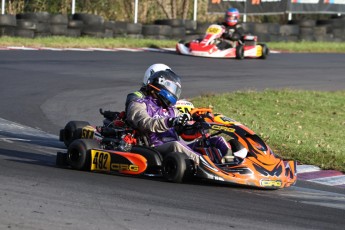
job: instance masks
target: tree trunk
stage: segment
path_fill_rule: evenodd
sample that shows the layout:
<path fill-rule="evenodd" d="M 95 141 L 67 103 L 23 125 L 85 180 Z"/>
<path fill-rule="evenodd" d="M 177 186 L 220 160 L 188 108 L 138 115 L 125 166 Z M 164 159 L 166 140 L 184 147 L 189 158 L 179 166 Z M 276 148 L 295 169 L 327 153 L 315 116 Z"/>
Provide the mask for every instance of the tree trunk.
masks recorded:
<path fill-rule="evenodd" d="M 183 20 L 187 19 L 189 8 L 189 0 L 183 0 L 182 7 L 182 19 L 185 19 Z"/>

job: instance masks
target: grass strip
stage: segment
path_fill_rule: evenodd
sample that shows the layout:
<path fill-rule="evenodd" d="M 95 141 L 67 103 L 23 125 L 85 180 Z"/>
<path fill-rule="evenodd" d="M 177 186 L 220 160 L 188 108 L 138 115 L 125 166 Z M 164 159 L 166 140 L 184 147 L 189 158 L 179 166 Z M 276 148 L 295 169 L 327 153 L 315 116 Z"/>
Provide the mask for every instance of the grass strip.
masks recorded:
<path fill-rule="evenodd" d="M 13 37 L 1 37 L 0 42 L 0 47 L 15 46 L 21 46 L 38 48 L 42 47 L 63 48 L 134 48 L 144 47 L 163 48 L 174 48 L 178 40 L 159 40 L 151 39 L 119 38 L 103 38 L 83 37 L 75 38 L 59 36 L 53 36 L 51 37 L 40 37 L 32 39 Z M 345 53 L 345 42 L 268 42 L 267 45 L 272 50 L 291 52 L 314 52 L 316 53 L 320 52 L 327 53 Z"/>
<path fill-rule="evenodd" d="M 280 91 L 276 90 L 234 92 L 218 95 L 204 95 L 191 100 L 196 107 L 213 107 L 214 112 L 219 112 L 244 124 L 261 136 L 276 153 L 284 158 L 290 159 L 294 159 L 301 163 L 316 165 L 324 169 L 333 169 L 345 172 L 345 149 L 344 145 L 345 135 L 345 91 L 326 92 L 312 91 L 306 91 L 285 89 Z"/>

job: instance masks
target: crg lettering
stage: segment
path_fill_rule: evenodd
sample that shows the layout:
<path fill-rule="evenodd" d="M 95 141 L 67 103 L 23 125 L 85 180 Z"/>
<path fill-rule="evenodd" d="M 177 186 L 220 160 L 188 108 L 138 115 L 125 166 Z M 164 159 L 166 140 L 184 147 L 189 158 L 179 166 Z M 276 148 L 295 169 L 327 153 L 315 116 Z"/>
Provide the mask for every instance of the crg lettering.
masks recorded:
<path fill-rule="evenodd" d="M 232 128 L 230 128 L 222 126 L 216 125 L 212 125 L 212 129 L 223 131 L 232 132 L 236 131 Z"/>
<path fill-rule="evenodd" d="M 118 171 L 130 171 L 137 172 L 139 169 L 140 168 L 136 165 L 122 164 L 112 163 L 111 166 L 111 170 Z"/>

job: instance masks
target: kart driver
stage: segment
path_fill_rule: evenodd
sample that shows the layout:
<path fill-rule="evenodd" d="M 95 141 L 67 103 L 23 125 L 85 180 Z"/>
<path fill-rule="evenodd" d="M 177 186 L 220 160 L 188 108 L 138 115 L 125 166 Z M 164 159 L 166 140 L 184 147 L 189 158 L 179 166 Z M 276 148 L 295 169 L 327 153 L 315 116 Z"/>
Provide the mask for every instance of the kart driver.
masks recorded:
<path fill-rule="evenodd" d="M 157 63 L 148 67 L 144 74 L 143 81 L 141 88 L 138 91 L 134 92 L 131 93 L 127 95 L 125 106 L 125 111 L 127 111 L 128 106 L 130 103 L 132 101 L 136 99 L 143 98 L 146 96 L 146 89 L 148 80 L 152 74 L 153 75 L 156 71 L 170 70 L 172 71 L 170 67 L 164 64 L 158 63 Z"/>
<path fill-rule="evenodd" d="M 240 24 L 238 24 L 238 23 L 240 16 L 238 9 L 234 8 L 229 8 L 225 13 L 225 21 L 219 24 L 225 27 L 225 31 L 222 36 L 224 42 L 222 42 L 219 46 L 220 49 L 223 49 L 236 46 L 236 42 L 240 40 L 244 35 L 244 30 Z"/>
<path fill-rule="evenodd" d="M 131 102 L 130 103 L 127 110 L 127 122 L 134 128 L 138 130 L 148 139 L 149 145 L 157 149 L 163 156 L 168 153 L 173 152 L 180 152 L 184 153 L 198 165 L 199 163 L 199 156 L 200 154 L 194 151 L 182 141 L 180 141 L 176 128 L 186 124 L 191 118 L 188 113 L 182 113 L 176 108 L 174 106 L 179 98 L 181 93 L 181 81 L 179 76 L 170 70 L 165 70 L 156 72 L 148 79 L 146 89 L 146 96 L 143 98 L 136 99 Z"/>

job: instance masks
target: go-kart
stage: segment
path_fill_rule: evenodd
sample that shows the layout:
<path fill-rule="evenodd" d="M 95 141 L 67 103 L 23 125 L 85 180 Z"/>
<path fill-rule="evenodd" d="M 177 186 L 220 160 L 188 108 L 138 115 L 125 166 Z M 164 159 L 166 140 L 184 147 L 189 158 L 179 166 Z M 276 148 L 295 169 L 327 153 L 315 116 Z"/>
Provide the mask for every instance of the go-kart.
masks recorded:
<path fill-rule="evenodd" d="M 207 57 L 220 58 L 234 58 L 238 59 L 251 58 L 255 58 L 266 59 L 269 54 L 269 50 L 266 44 L 257 44 L 257 36 L 250 35 L 246 35 L 242 37 L 239 41 L 229 42 L 221 38 L 221 37 L 225 30 L 223 26 L 215 24 L 211 24 L 208 28 L 203 38 L 194 40 L 186 43 L 183 39 L 176 44 L 176 52 L 183 55 L 187 55 Z"/>
<path fill-rule="evenodd" d="M 246 185 L 257 187 L 273 189 L 287 187 L 294 185 L 297 179 L 296 162 L 292 160 L 284 160 L 274 153 L 270 148 L 260 137 L 247 127 L 236 121 L 221 114 L 213 114 L 211 109 L 197 109 L 190 111 L 194 118 L 196 127 L 203 136 L 195 141 L 196 145 L 193 149 L 202 153 L 200 164 L 198 168 L 198 177 L 222 181 L 228 183 Z M 228 141 L 231 145 L 234 157 L 233 161 L 228 161 L 218 153 L 220 151 L 209 144 L 208 139 L 217 135 L 221 135 L 229 138 Z M 207 130 L 212 132 L 207 136 Z"/>
<path fill-rule="evenodd" d="M 175 152 L 163 155 L 149 146 L 138 136 L 136 132 L 128 127 L 118 113 L 106 111 L 115 116 L 108 116 L 101 127 L 90 126 L 87 122 L 71 121 L 60 132 L 60 139 L 69 147 L 66 153 L 58 152 L 56 162 L 60 166 L 68 166 L 75 169 L 102 172 L 118 173 L 132 175 L 162 176 L 167 180 L 173 182 L 180 182 L 193 178 L 205 179 L 232 184 L 237 184 L 270 189 L 289 187 L 297 181 L 296 162 L 291 160 L 286 161 L 277 156 L 262 139 L 247 127 L 221 114 L 213 114 L 211 109 L 193 109 L 191 113 L 194 120 L 179 128 L 181 132 L 193 130 L 200 134 L 189 146 L 196 152 L 200 153 L 200 162 L 198 166 L 184 154 Z M 219 135 L 227 138 L 233 149 L 233 155 L 230 160 L 221 154 L 220 150 L 210 144 L 209 138 Z"/>

